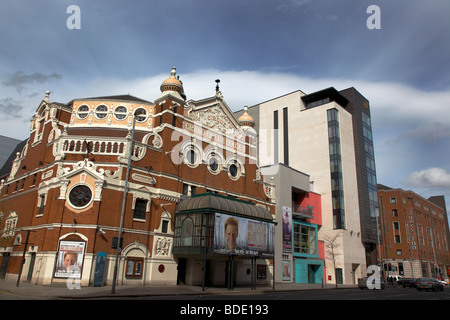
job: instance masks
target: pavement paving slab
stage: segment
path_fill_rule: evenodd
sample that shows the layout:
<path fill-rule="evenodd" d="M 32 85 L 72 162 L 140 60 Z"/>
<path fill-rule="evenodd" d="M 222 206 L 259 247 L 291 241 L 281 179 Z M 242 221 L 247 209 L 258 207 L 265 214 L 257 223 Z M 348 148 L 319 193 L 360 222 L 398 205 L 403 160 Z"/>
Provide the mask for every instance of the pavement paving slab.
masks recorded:
<path fill-rule="evenodd" d="M 112 286 L 110 285 L 99 287 L 84 287 L 68 286 L 64 283 L 55 283 L 48 285 L 38 285 L 29 283 L 24 281 L 17 286 L 16 282 L 7 280 L 0 280 L 0 293 L 10 296 L 13 300 L 14 297 L 25 299 L 79 299 L 102 298 L 160 296 L 210 295 L 214 294 L 227 295 L 258 294 L 258 293 L 278 291 L 313 290 L 325 290 L 336 289 L 335 285 L 322 286 L 322 284 L 276 284 L 274 288 L 270 286 L 259 286 L 253 290 L 249 287 L 235 287 L 232 291 L 222 287 L 206 287 L 204 291 L 201 286 L 180 285 L 182 286 L 162 286 L 142 285 L 138 286 L 126 285 L 116 285 L 115 289 L 115 293 L 112 293 Z M 337 288 L 357 288 L 357 285 L 344 285 Z"/>

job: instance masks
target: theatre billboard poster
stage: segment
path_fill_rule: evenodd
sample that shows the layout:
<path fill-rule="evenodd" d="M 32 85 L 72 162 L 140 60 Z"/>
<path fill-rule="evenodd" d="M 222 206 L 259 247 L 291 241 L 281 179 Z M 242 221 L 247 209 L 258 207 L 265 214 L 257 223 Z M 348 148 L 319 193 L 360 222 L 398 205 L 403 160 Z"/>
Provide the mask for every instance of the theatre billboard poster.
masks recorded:
<path fill-rule="evenodd" d="M 250 256 L 255 256 L 263 258 L 272 258 L 274 254 L 274 224 L 267 222 L 251 219 L 219 213 L 215 213 L 214 238 L 214 253 L 218 254 Z"/>
<path fill-rule="evenodd" d="M 81 272 L 84 259 L 85 245 L 87 243 L 80 241 L 60 241 L 54 276 L 57 278 L 64 278 L 81 279 Z"/>

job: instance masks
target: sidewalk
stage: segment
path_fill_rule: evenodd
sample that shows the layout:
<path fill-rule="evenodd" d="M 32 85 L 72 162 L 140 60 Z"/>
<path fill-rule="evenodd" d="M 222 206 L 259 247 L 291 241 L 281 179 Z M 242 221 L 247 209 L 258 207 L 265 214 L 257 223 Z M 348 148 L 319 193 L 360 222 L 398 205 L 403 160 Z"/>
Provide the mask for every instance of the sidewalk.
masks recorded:
<path fill-rule="evenodd" d="M 85 287 L 69 289 L 66 285 L 61 283 L 49 285 L 35 285 L 25 282 L 21 282 L 18 288 L 15 281 L 0 280 L 0 295 L 7 296 L 11 299 L 80 299 L 130 297 L 161 296 L 205 295 L 212 295 L 255 294 L 274 291 L 274 289 L 270 286 L 257 287 L 255 291 L 248 287 L 237 287 L 232 290 L 222 287 L 213 287 L 205 288 L 204 292 L 201 286 L 190 286 L 186 285 L 178 286 L 150 286 L 152 285 L 141 286 L 118 285 L 115 289 L 115 294 L 111 293 L 112 288 L 111 285 L 100 287 Z M 323 288 L 321 284 L 276 284 L 275 291 L 317 290 L 337 289 L 334 284 L 330 284 Z M 338 288 L 358 288 L 358 285 L 339 285 Z"/>

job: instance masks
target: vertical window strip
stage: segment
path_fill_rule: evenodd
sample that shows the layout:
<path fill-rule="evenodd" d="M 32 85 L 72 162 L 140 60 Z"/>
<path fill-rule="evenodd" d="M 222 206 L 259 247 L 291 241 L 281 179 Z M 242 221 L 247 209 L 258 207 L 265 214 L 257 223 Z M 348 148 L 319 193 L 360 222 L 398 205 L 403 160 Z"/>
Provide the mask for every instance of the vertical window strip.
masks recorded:
<path fill-rule="evenodd" d="M 284 151 L 284 163 L 285 165 L 289 165 L 289 141 L 288 136 L 289 138 L 288 125 L 288 108 L 286 107 L 284 108 L 283 109 L 283 133 L 284 147 L 283 145 Z"/>
<path fill-rule="evenodd" d="M 333 215 L 333 225 L 334 229 L 345 229 L 345 219 L 344 196 L 342 177 L 341 149 L 340 145 L 339 124 L 338 112 L 337 109 L 331 109 L 327 111 L 329 140 L 330 162 L 330 169 L 332 184 L 332 193 Z"/>

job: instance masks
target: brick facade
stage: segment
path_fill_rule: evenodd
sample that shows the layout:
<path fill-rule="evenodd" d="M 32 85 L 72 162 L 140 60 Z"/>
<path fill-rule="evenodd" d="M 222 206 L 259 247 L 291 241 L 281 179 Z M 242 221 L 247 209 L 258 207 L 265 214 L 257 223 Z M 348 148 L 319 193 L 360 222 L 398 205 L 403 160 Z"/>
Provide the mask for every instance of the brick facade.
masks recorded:
<path fill-rule="evenodd" d="M 1 229 L 0 248 L 1 258 L 0 277 L 17 279 L 24 249 L 26 258 L 21 277 L 33 283 L 48 284 L 68 279 L 56 277 L 62 243 L 78 241 L 84 243 L 84 250 L 80 259 L 81 285 L 93 285 L 97 259 L 106 252 L 106 262 L 103 283 L 110 284 L 113 277 L 114 257 L 117 251 L 112 245 L 118 236 L 131 142 L 133 141 L 123 224 L 123 249 L 119 258 L 118 283 L 175 284 L 177 280 L 177 259 L 172 252 L 175 211 L 181 199 L 189 195 L 212 192 L 250 202 L 274 213 L 272 201 L 266 193 L 253 150 L 258 143 L 245 133 L 246 127 L 234 118 L 219 91 L 212 97 L 198 101 L 186 101 L 181 83 L 173 70 L 170 78 L 161 85 L 161 96 L 152 103 L 129 95 L 93 98 L 75 99 L 66 104 L 50 102 L 49 93 L 38 107 L 31 122 L 30 135 L 23 149 L 13 162 L 10 174 L 1 177 L 0 194 Z M 215 155 L 219 162 L 213 171 L 207 162 Z M 25 249 L 25 239 L 29 231 L 29 238 Z M 133 118 L 136 118 L 133 138 Z"/>
<path fill-rule="evenodd" d="M 382 257 L 385 276 L 401 275 L 405 277 L 434 277 L 448 279 L 449 275 L 447 270 L 450 266 L 450 260 L 448 222 L 446 208 L 436 204 L 436 202 L 425 198 L 409 190 L 394 189 L 378 184 L 378 194 L 380 205 L 380 240 L 382 244 L 379 248 L 378 256 Z"/>

